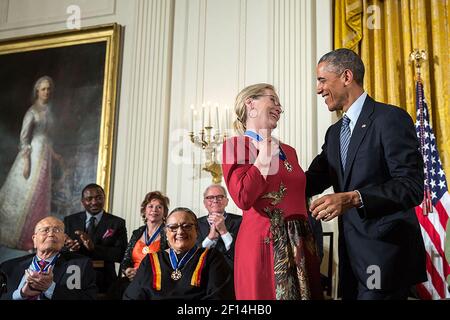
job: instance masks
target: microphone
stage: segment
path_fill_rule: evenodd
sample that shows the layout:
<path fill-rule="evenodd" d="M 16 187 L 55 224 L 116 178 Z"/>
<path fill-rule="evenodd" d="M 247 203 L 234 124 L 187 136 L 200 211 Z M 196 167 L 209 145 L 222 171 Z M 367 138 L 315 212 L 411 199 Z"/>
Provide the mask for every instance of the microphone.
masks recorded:
<path fill-rule="evenodd" d="M 5 273 L 0 270 L 0 296 L 5 293 L 6 293 L 7 289 L 7 278 L 5 274 Z"/>

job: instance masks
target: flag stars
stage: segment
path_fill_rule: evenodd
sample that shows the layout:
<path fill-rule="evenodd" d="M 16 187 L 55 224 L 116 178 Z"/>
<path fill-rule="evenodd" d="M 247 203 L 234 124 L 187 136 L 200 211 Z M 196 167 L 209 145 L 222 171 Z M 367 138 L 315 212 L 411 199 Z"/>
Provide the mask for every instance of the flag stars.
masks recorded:
<path fill-rule="evenodd" d="M 435 157 L 431 157 L 432 164 L 435 164 L 436 162 L 436 158 Z"/>
<path fill-rule="evenodd" d="M 436 148 L 434 144 L 432 144 L 431 147 L 431 152 L 434 152 L 432 153 L 436 152 Z"/>
<path fill-rule="evenodd" d="M 442 189 L 446 187 L 445 181 L 444 180 L 440 180 L 439 183 L 439 187 Z"/>
<path fill-rule="evenodd" d="M 436 199 L 437 197 L 435 192 L 431 192 L 431 195 L 432 199 Z"/>
<path fill-rule="evenodd" d="M 435 180 L 431 180 L 430 184 L 432 188 L 435 188 L 436 184 Z"/>
<path fill-rule="evenodd" d="M 435 169 L 433 168 L 432 167 L 430 171 L 432 175 L 433 177 L 436 173 Z M 425 168 L 425 170 L 426 170 L 426 169 Z"/>
<path fill-rule="evenodd" d="M 441 167 L 438 173 L 439 174 L 441 178 L 445 175 L 444 171 L 442 169 Z"/>

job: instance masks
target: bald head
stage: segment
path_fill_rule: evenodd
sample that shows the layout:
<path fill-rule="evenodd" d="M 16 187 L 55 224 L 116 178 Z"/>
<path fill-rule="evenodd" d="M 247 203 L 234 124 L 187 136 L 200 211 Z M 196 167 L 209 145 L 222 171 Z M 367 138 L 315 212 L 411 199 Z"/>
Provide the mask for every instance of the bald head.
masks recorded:
<path fill-rule="evenodd" d="M 63 248 L 66 237 L 64 231 L 64 223 L 58 218 L 49 216 L 41 220 L 36 224 L 33 237 L 34 247 L 36 248 L 37 254 L 39 257 L 44 259 L 53 255 L 59 252 Z"/>
<path fill-rule="evenodd" d="M 36 225 L 35 228 L 34 233 L 36 233 L 39 228 L 43 226 L 51 225 L 52 226 L 56 226 L 60 228 L 64 233 L 64 222 L 59 219 L 55 217 L 50 216 L 40 220 Z"/>

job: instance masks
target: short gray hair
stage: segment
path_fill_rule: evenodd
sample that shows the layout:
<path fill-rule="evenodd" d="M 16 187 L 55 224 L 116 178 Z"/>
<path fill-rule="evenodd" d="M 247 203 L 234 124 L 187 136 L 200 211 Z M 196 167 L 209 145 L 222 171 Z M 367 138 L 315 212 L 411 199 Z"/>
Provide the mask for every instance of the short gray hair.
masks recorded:
<path fill-rule="evenodd" d="M 344 70 L 348 69 L 352 71 L 355 82 L 362 87 L 364 79 L 365 69 L 364 65 L 360 57 L 353 51 L 349 49 L 344 48 L 340 48 L 330 52 L 321 57 L 318 64 L 324 62 L 328 63 L 333 70 L 331 71 L 341 75 L 344 71 Z"/>
<path fill-rule="evenodd" d="M 211 188 L 216 187 L 222 189 L 223 193 L 224 193 L 225 197 L 228 197 L 227 190 L 222 185 L 218 184 L 212 184 L 208 186 L 205 190 L 203 194 L 204 199 L 205 198 L 207 194 L 207 193 Z"/>

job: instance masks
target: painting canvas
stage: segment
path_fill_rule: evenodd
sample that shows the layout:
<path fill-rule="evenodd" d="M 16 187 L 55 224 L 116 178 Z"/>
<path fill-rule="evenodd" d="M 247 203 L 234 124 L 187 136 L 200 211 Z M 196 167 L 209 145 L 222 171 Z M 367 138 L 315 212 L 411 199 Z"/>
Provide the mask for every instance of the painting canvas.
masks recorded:
<path fill-rule="evenodd" d="M 116 24 L 73 31 L 41 35 L 25 38 L 0 41 L 0 233 L 0 245 L 21 250 L 30 250 L 33 246 L 31 239 L 35 222 L 50 214 L 60 218 L 80 210 L 81 189 L 87 184 L 95 182 L 103 186 L 108 196 L 110 185 L 112 164 L 119 57 L 120 26 Z M 106 210 L 111 203 L 107 199 Z"/>

